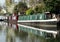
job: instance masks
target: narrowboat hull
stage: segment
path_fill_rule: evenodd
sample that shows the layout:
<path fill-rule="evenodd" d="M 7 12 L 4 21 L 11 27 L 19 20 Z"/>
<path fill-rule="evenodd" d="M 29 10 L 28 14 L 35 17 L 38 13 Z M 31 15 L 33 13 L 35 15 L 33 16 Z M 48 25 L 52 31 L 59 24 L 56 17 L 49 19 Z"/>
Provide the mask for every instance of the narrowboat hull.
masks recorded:
<path fill-rule="evenodd" d="M 52 20 L 54 19 L 50 20 L 47 21 L 43 20 L 44 21 L 40 20 L 39 22 L 31 20 L 32 21 L 18 21 L 19 24 L 20 22 L 20 24 L 29 26 L 36 27 L 40 29 L 53 30 L 60 30 L 60 24 L 59 26 L 60 22 L 57 20 Z"/>

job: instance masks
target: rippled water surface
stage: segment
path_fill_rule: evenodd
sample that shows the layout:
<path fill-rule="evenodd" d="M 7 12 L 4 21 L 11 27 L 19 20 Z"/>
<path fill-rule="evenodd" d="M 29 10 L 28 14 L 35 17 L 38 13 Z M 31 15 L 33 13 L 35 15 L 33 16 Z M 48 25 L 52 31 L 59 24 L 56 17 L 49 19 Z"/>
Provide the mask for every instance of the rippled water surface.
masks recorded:
<path fill-rule="evenodd" d="M 33 34 L 32 33 L 28 33 L 23 31 L 20 31 L 12 27 L 8 26 L 8 24 L 4 22 L 0 22 L 0 42 L 60 42 L 60 38 L 56 38 L 56 39 L 51 38 L 47 39 Z"/>

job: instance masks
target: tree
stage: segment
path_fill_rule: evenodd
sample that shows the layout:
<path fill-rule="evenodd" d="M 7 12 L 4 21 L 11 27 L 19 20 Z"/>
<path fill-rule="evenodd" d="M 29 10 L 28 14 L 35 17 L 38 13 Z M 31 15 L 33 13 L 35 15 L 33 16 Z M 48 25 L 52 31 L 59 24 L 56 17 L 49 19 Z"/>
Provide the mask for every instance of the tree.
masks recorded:
<path fill-rule="evenodd" d="M 34 6 L 35 4 L 34 0 L 29 0 L 29 4 L 30 6 Z"/>
<path fill-rule="evenodd" d="M 29 3 L 30 7 L 34 7 L 37 3 L 38 4 L 42 2 L 42 0 L 29 0 Z"/>
<path fill-rule="evenodd" d="M 37 13 L 44 13 L 45 11 L 45 4 L 43 3 L 39 3 L 41 4 L 37 4 L 34 9 L 34 12 Z"/>
<path fill-rule="evenodd" d="M 26 15 L 32 15 L 34 13 L 34 9 L 33 11 L 31 7 L 30 10 L 29 8 L 26 12 Z"/>
<path fill-rule="evenodd" d="M 60 1 L 56 1 L 56 3 L 54 7 L 51 11 L 52 12 L 56 14 L 60 14 Z"/>
<path fill-rule="evenodd" d="M 60 8 L 60 0 L 43 0 L 46 6 L 46 11 L 49 11 L 53 13 L 57 13 L 58 10 L 59 12 Z M 56 9 L 57 9 L 57 10 L 56 11 Z"/>
<path fill-rule="evenodd" d="M 24 14 L 28 8 L 26 4 L 27 3 L 19 2 L 14 8 L 14 12 L 16 12 L 16 13 L 20 12 L 20 14 Z"/>
<path fill-rule="evenodd" d="M 46 6 L 46 11 L 51 11 L 52 7 L 53 9 L 54 4 L 53 0 L 43 0 Z"/>
<path fill-rule="evenodd" d="M 14 13 L 17 14 L 18 14 L 17 4 L 14 8 Z"/>

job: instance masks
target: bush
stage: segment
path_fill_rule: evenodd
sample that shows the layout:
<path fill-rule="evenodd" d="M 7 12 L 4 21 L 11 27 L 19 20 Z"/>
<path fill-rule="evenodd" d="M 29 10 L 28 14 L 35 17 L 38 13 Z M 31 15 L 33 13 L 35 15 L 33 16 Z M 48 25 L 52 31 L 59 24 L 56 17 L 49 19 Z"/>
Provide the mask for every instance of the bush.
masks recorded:
<path fill-rule="evenodd" d="M 26 15 L 32 15 L 34 13 L 34 9 L 33 11 L 31 7 L 30 10 L 29 8 L 26 12 Z"/>

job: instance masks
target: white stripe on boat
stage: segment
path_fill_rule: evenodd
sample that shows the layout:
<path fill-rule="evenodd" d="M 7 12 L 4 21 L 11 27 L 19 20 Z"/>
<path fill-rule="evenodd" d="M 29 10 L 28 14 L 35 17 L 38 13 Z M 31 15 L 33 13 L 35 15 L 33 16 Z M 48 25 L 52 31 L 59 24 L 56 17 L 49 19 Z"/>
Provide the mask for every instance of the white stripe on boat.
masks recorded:
<path fill-rule="evenodd" d="M 47 27 L 57 27 L 57 25 L 50 25 L 42 24 L 44 25 L 40 25 L 38 26 Z"/>
<path fill-rule="evenodd" d="M 44 32 L 56 34 L 58 33 L 58 31 L 54 31 L 50 30 L 39 29 L 34 27 L 24 25 L 18 24 L 18 26 L 20 26 L 33 29 L 36 30 L 38 30 Z"/>
<path fill-rule="evenodd" d="M 56 19 L 50 19 L 46 20 L 19 20 L 16 22 L 48 22 L 59 21 Z"/>

